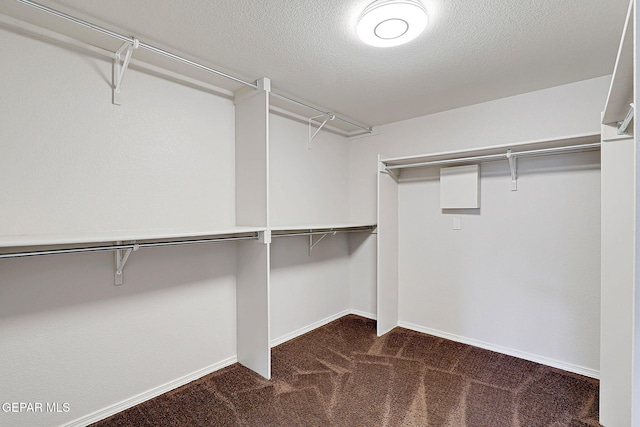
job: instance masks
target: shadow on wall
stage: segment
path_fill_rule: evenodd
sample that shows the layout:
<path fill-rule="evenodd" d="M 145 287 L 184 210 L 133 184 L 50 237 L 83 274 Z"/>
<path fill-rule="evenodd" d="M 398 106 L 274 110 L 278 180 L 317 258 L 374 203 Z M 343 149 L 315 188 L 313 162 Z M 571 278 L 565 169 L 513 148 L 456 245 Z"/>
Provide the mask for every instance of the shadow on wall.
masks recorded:
<path fill-rule="evenodd" d="M 0 319 L 59 309 L 66 307 L 134 296 L 138 294 L 156 292 L 178 287 L 207 284 L 215 285 L 220 279 L 235 280 L 236 269 L 235 242 L 221 242 L 207 245 L 142 249 L 132 254 L 123 271 L 124 285 L 114 286 L 115 262 L 113 252 L 105 252 L 54 255 L 0 260 L 2 272 L 0 276 Z"/>
<path fill-rule="evenodd" d="M 367 239 L 372 237 L 372 232 L 363 232 L 328 234 L 320 240 L 323 235 L 314 235 L 313 240 L 314 248 L 309 252 L 310 241 L 308 236 L 283 237 L 275 237 L 272 239 L 271 254 L 271 268 L 274 269 L 293 267 L 325 262 L 336 261 L 348 258 L 348 256 L 356 251 Z"/>
<path fill-rule="evenodd" d="M 319 242 L 313 248 L 310 255 L 309 248 L 309 236 L 282 237 L 275 237 L 272 239 L 271 268 L 276 269 L 292 267 L 328 262 L 348 256 L 348 245 L 347 234 L 339 234 L 333 235 L 329 234 L 320 241 L 321 235 L 313 235 L 313 243 Z"/>

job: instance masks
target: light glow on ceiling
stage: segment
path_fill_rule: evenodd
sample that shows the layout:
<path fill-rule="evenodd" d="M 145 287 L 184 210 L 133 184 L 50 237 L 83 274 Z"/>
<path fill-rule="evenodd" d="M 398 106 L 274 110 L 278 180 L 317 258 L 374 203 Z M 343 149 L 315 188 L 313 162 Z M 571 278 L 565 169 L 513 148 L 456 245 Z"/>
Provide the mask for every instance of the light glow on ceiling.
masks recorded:
<path fill-rule="evenodd" d="M 414 39 L 422 33 L 427 26 L 428 18 L 424 5 L 418 0 L 376 0 L 365 9 L 358 20 L 357 33 L 360 39 L 368 45 L 379 47 L 389 47 L 401 45 Z"/>

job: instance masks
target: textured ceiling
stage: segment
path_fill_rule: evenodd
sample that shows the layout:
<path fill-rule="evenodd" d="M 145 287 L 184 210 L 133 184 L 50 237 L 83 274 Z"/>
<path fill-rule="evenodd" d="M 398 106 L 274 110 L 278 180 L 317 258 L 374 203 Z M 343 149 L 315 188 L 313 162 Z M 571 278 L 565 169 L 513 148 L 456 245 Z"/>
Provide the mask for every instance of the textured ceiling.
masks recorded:
<path fill-rule="evenodd" d="M 423 0 L 431 19 L 425 33 L 407 45 L 393 48 L 377 48 L 363 45 L 354 34 L 357 17 L 371 0 L 163 0 L 43 0 L 41 3 L 138 38 L 143 41 L 212 64 L 250 82 L 264 76 L 271 78 L 274 89 L 320 106 L 368 125 L 379 125 L 462 106 L 605 75 L 612 72 L 629 0 Z M 12 14 L 11 0 L 3 0 L 0 12 Z"/>

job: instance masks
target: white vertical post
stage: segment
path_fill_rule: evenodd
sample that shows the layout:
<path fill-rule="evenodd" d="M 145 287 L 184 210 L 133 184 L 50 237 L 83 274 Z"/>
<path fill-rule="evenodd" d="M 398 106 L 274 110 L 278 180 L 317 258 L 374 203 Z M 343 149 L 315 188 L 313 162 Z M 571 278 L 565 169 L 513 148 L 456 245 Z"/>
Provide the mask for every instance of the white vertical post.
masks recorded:
<path fill-rule="evenodd" d="M 271 377 L 270 340 L 270 244 L 252 241 L 237 242 L 237 271 L 236 294 L 237 326 L 237 352 L 238 362 L 268 379 Z"/>
<path fill-rule="evenodd" d="M 399 316 L 398 297 L 399 288 L 398 273 L 398 244 L 399 240 L 398 229 L 398 183 L 391 174 L 383 173 L 384 167 L 378 156 L 378 163 L 378 227 L 377 238 L 378 242 L 377 261 L 377 336 L 383 335 L 398 325 Z"/>
<path fill-rule="evenodd" d="M 270 83 L 269 79 L 265 78 L 258 81 L 259 89 L 244 88 L 237 92 L 234 101 L 235 106 L 236 138 L 235 142 L 236 156 L 236 226 L 259 226 L 266 227 L 268 223 L 269 211 L 268 207 L 269 199 L 269 159 L 268 155 L 269 147 L 269 99 Z"/>
<path fill-rule="evenodd" d="M 640 142 L 640 134 L 635 116 L 635 106 L 640 105 L 640 91 L 638 86 L 640 83 L 638 76 L 640 72 L 639 64 L 640 58 L 640 33 L 637 28 L 640 23 L 640 11 L 638 8 L 636 0 L 632 0 L 634 14 L 633 19 L 634 24 L 633 81 L 634 92 L 632 105 L 634 121 L 634 128 L 635 168 L 635 261 L 634 271 L 635 277 L 634 283 L 633 320 L 633 333 L 632 340 L 633 344 L 632 348 L 633 356 L 631 370 L 633 371 L 631 405 L 632 409 L 631 422 L 632 426 L 640 426 L 640 274 L 638 274 L 640 265 L 640 197 L 638 197 L 638 189 L 640 189 L 640 150 L 638 149 Z"/>
<path fill-rule="evenodd" d="M 245 88 L 237 92 L 234 99 L 235 108 L 236 136 L 235 142 L 236 156 L 236 226 L 247 226 L 268 227 L 269 223 L 269 103 L 270 81 L 267 77 L 257 81 L 258 90 Z M 260 233 L 259 242 L 237 242 L 236 308 L 237 318 L 237 352 L 238 362 L 268 379 L 271 375 L 270 342 L 270 249 L 271 233 L 269 229 Z"/>

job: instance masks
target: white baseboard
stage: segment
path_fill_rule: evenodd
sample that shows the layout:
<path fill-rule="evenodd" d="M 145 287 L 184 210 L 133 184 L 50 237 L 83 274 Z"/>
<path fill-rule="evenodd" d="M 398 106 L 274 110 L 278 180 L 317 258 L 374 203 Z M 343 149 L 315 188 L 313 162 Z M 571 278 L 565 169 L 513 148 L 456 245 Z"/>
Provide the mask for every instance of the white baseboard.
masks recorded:
<path fill-rule="evenodd" d="M 348 309 L 311 324 L 275 339 L 271 340 L 270 347 L 274 347 L 311 331 L 347 315 L 352 314 L 366 318 L 376 320 L 376 315 L 358 310 L 350 310 Z"/>
<path fill-rule="evenodd" d="M 77 427 L 86 426 L 106 418 L 186 384 L 237 362 L 238 357 L 234 356 L 169 382 L 105 408 L 72 421 L 63 425 L 63 427 Z M 398 326 L 411 330 L 470 345 L 523 359 L 597 379 L 599 379 L 599 371 L 552 359 L 489 343 L 425 327 L 407 322 L 399 322 Z M 374 314 L 356 310 L 345 310 L 338 313 L 282 336 L 271 341 L 270 346 L 274 347 L 327 324 L 344 316 L 351 314 L 374 320 L 378 317 Z"/>
<path fill-rule="evenodd" d="M 169 382 L 105 408 L 79 418 L 63 425 L 63 427 L 77 427 L 86 426 L 116 414 L 148 400 L 163 394 L 200 378 L 237 362 L 237 357 L 234 356 L 222 361 Z"/>
<path fill-rule="evenodd" d="M 327 324 L 335 320 L 348 314 L 350 314 L 350 310 L 345 310 L 301 328 L 277 338 L 276 339 L 272 339 L 270 343 L 271 347 L 274 347 L 297 337 L 318 328 Z"/>
<path fill-rule="evenodd" d="M 349 313 L 355 315 L 373 320 L 377 320 L 377 315 L 375 314 L 362 311 L 358 310 L 350 310 Z"/>
<path fill-rule="evenodd" d="M 406 322 L 399 321 L 398 326 L 419 332 L 477 347 L 527 360 L 544 365 L 560 369 L 574 373 L 597 379 L 600 377 L 600 371 L 549 358 L 498 345 L 445 332 Z"/>
<path fill-rule="evenodd" d="M 104 419 L 151 399 L 170 391 L 237 362 L 237 355 L 222 361 L 142 393 L 100 410 L 74 420 L 61 426 L 63 427 L 83 427 Z M 345 310 L 336 314 L 304 327 L 271 341 L 271 348 L 325 325 L 346 315 L 353 314 L 363 317 L 375 320 L 376 316 L 374 314 L 363 312 L 356 310 Z"/>

